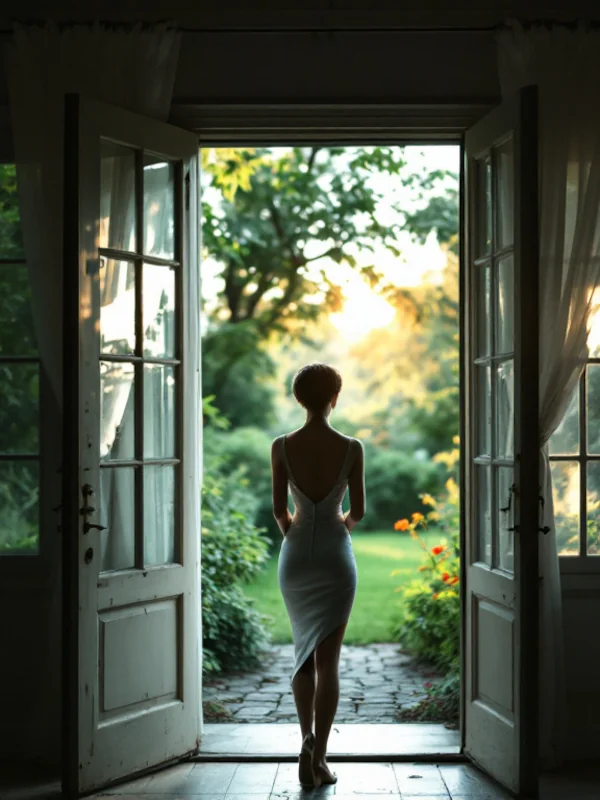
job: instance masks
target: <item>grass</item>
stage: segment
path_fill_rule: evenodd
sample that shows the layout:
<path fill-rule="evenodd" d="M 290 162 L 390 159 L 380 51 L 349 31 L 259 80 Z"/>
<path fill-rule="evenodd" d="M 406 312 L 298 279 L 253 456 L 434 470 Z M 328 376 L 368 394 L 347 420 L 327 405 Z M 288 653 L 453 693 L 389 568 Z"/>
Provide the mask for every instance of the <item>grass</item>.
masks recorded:
<path fill-rule="evenodd" d="M 348 644 L 365 644 L 392 641 L 392 633 L 397 623 L 402 596 L 393 590 L 419 576 L 418 568 L 423 562 L 423 552 L 420 545 L 405 533 L 369 532 L 352 534 L 353 548 L 358 568 L 358 586 L 354 606 L 344 641 Z M 292 641 L 290 624 L 277 582 L 277 555 L 269 561 L 266 568 L 256 581 L 245 587 L 246 594 L 254 600 L 258 610 L 272 618 L 272 637 L 274 643 L 288 643 Z M 441 541 L 440 533 L 426 533 L 421 537 L 430 547 Z M 393 570 L 400 570 L 399 574 L 391 575 Z"/>

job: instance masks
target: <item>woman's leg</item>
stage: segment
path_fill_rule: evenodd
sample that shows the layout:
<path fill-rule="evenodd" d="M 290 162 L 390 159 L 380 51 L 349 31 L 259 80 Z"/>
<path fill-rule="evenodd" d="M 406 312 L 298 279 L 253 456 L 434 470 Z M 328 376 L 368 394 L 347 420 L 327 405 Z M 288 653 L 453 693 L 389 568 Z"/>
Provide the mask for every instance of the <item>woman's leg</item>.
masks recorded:
<path fill-rule="evenodd" d="M 302 736 L 302 739 L 313 730 L 313 724 L 315 704 L 315 654 L 314 651 L 302 665 L 293 680 L 292 688 L 300 724 Z"/>
<path fill-rule="evenodd" d="M 327 782 L 327 777 L 333 777 L 325 765 L 328 739 L 337 708 L 339 697 L 339 661 L 342 643 L 346 627 L 345 623 L 332 632 L 316 649 L 317 688 L 315 702 L 315 746 L 313 758 L 313 764 L 316 770 L 321 772 L 322 782 Z"/>

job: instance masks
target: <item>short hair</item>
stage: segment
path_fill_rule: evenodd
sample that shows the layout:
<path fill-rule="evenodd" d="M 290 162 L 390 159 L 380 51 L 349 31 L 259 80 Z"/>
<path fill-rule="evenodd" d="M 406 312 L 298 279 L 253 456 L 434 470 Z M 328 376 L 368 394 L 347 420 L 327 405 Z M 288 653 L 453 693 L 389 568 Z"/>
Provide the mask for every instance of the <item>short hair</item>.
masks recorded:
<path fill-rule="evenodd" d="M 329 365 L 317 362 L 302 367 L 296 374 L 293 380 L 292 387 L 294 395 L 300 404 L 310 411 L 314 412 L 323 411 L 338 393 L 342 390 L 342 378 L 338 371 Z"/>

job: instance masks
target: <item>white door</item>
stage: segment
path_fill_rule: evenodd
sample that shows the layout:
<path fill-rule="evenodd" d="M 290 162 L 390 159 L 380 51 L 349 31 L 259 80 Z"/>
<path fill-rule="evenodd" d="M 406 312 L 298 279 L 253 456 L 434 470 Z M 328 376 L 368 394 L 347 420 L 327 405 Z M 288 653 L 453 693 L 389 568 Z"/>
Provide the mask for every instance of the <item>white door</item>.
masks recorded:
<path fill-rule="evenodd" d="M 191 133 L 77 96 L 69 96 L 66 113 L 64 375 L 65 414 L 64 509 L 65 559 L 65 786 L 73 796 L 196 750 L 200 730 L 200 605 L 199 564 L 200 466 L 199 281 L 198 271 L 197 140 Z"/>
<path fill-rule="evenodd" d="M 477 123 L 467 134 L 465 153 L 466 217 L 464 354 L 465 360 L 465 555 L 462 573 L 467 582 L 463 598 L 466 621 L 463 653 L 465 661 L 464 712 L 465 751 L 474 761 L 511 790 L 526 797 L 537 796 L 537 732 L 538 478 L 539 459 L 538 409 L 537 100 L 535 89 L 528 88 Z"/>

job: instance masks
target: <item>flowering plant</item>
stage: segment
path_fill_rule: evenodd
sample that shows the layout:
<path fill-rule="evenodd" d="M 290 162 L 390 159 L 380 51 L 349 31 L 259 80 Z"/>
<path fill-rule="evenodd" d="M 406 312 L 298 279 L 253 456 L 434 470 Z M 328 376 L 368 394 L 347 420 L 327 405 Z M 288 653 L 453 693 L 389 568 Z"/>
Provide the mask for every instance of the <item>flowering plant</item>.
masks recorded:
<path fill-rule="evenodd" d="M 403 595 L 400 619 L 395 631 L 396 638 L 413 654 L 441 669 L 448 671 L 458 670 L 459 656 L 460 624 L 459 489 L 455 480 L 451 477 L 446 484 L 446 496 L 438 500 L 427 494 L 420 495 L 421 502 L 432 510 L 425 514 L 414 512 L 410 519 L 397 520 L 394 527 L 396 531 L 405 531 L 418 542 L 423 550 L 423 562 L 418 568 L 420 576 L 409 584 L 395 589 Z M 439 543 L 432 547 L 419 534 L 434 527 L 442 533 Z"/>

